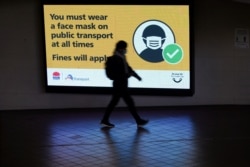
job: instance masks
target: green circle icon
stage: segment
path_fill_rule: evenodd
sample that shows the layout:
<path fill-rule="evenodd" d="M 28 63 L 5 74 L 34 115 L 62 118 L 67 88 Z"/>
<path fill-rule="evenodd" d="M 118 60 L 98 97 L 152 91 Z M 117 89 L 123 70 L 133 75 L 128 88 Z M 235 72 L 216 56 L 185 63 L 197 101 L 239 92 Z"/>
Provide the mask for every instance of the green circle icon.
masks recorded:
<path fill-rule="evenodd" d="M 177 44 L 170 44 L 166 46 L 163 51 L 163 57 L 165 61 L 171 64 L 178 64 L 183 58 L 183 51 L 181 47 Z"/>

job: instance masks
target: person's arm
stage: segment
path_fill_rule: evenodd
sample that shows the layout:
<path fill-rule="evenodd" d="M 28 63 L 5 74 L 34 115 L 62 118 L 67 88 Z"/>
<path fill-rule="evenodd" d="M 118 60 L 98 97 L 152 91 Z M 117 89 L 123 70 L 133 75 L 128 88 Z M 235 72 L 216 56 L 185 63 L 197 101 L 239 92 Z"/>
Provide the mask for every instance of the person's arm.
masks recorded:
<path fill-rule="evenodd" d="M 129 77 L 132 76 L 136 78 L 140 81 L 143 79 L 129 66 Z"/>
<path fill-rule="evenodd" d="M 133 76 L 139 80 L 140 82 L 142 79 L 134 70 L 132 73 L 132 77 Z"/>

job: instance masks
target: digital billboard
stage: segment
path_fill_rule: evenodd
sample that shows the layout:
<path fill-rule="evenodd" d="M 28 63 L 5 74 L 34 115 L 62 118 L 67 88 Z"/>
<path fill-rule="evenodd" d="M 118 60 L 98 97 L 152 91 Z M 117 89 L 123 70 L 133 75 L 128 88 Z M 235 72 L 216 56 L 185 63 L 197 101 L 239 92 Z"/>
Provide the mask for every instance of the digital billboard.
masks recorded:
<path fill-rule="evenodd" d="M 125 40 L 128 44 L 126 57 L 129 64 L 142 78 L 140 82 L 134 78 L 129 78 L 129 86 L 133 94 L 158 95 L 193 95 L 193 66 L 192 39 L 191 4 L 187 1 L 167 1 L 163 3 L 144 4 L 136 3 L 128 3 L 124 4 L 112 3 L 90 3 L 78 1 L 58 1 L 46 1 L 43 3 L 44 43 L 44 50 L 46 62 L 46 86 L 48 91 L 94 93 L 108 93 L 112 85 L 112 81 L 108 79 L 105 73 L 104 64 L 108 56 L 112 56 L 116 42 L 120 40 Z"/>

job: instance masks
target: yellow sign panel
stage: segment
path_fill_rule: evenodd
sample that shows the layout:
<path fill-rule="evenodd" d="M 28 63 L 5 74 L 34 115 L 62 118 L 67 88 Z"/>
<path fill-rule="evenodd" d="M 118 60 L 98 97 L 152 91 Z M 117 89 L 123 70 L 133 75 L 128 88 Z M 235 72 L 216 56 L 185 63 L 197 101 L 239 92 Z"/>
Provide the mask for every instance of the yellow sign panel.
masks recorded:
<path fill-rule="evenodd" d="M 77 68 L 102 69 L 107 56 L 112 56 L 116 41 L 125 40 L 128 44 L 127 60 L 134 69 L 151 70 L 189 70 L 190 55 L 189 20 L 189 9 L 187 5 L 166 5 L 164 6 L 158 5 L 82 5 L 44 5 L 45 41 L 47 65 L 48 68 Z"/>

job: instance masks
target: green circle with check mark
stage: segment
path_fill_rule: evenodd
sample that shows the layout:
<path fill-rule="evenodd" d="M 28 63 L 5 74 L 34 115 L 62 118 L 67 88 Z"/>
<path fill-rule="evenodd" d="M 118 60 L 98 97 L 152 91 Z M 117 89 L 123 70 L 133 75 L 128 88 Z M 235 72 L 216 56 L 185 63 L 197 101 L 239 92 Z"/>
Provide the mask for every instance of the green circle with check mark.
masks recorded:
<path fill-rule="evenodd" d="M 166 46 L 163 50 L 163 57 L 165 61 L 171 64 L 178 64 L 183 58 L 183 51 L 181 47 L 177 44 L 170 44 Z"/>

